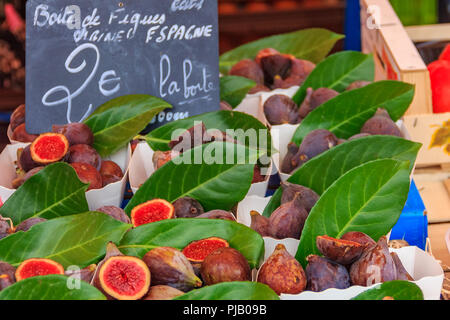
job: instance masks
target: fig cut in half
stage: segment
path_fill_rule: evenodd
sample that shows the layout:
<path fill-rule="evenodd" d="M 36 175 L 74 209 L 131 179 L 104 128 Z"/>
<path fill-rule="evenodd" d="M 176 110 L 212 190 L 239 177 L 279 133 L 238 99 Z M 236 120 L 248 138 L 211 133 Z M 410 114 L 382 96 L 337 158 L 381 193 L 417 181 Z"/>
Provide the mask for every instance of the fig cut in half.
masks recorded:
<path fill-rule="evenodd" d="M 52 133 L 41 134 L 30 146 L 31 156 L 34 161 L 41 164 L 48 164 L 59 161 L 67 154 L 69 147 L 69 143 L 67 139 L 64 135 L 60 134 Z"/>
<path fill-rule="evenodd" d="M 340 239 L 336 239 L 325 235 L 316 237 L 316 243 L 317 247 L 322 254 L 329 259 L 340 264 L 347 265 L 351 264 L 355 261 L 361 256 L 363 252 L 366 247 L 357 242 L 346 240 Z"/>
<path fill-rule="evenodd" d="M 15 275 L 17 281 L 36 276 L 41 276 L 55 274 L 59 274 L 64 275 L 64 269 L 62 265 L 55 261 L 49 259 L 41 258 L 32 258 L 26 260 L 22 262 L 16 270 Z"/>
<path fill-rule="evenodd" d="M 135 257 L 129 256 L 114 256 L 106 260 L 101 267 L 99 271 L 99 280 L 102 290 L 108 295 L 119 300 L 136 300 L 141 298 L 146 295 L 149 289 L 151 280 L 150 272 L 146 264 L 141 260 Z"/>
<path fill-rule="evenodd" d="M 211 253 L 217 249 L 224 247 L 229 247 L 229 243 L 225 240 L 221 238 L 217 237 L 212 237 L 204 239 L 195 241 L 192 242 L 181 251 L 191 262 L 201 262 Z"/>
<path fill-rule="evenodd" d="M 172 218 L 174 217 L 174 206 L 169 202 L 163 199 L 153 199 L 137 206 L 132 209 L 131 214 L 131 218 L 133 226 L 136 227 L 146 224 Z"/>

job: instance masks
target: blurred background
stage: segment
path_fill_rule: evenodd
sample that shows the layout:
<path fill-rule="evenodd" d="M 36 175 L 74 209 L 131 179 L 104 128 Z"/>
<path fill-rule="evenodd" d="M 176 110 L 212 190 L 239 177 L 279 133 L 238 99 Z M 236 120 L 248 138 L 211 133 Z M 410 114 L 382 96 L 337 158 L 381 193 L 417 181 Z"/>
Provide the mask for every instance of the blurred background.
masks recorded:
<path fill-rule="evenodd" d="M 349 49 L 354 50 L 360 50 L 360 37 L 359 0 L 218 0 L 220 40 L 220 52 L 223 53 L 240 45 L 266 36 L 293 31 L 305 28 L 317 27 L 326 28 L 336 32 L 346 34 L 346 40 L 337 44 L 335 50 Z M 7 142 L 6 131 L 7 125 L 11 111 L 25 100 L 24 94 L 25 76 L 25 28 L 24 21 L 26 0 L 0 0 L 0 152 Z M 450 22 L 450 0 L 390 0 L 405 26 Z M 430 43 L 420 44 L 425 61 L 430 62 L 434 59 L 433 48 L 439 53 L 443 47 L 443 43 Z"/>

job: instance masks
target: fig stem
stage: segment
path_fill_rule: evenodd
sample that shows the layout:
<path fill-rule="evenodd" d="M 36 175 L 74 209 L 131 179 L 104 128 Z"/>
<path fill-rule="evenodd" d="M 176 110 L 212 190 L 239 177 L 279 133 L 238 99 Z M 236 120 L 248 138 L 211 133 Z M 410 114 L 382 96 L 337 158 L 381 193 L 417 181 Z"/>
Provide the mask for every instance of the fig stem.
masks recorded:
<path fill-rule="evenodd" d="M 11 229 L 10 233 L 14 233 L 16 229 L 14 226 L 13 222 L 11 218 L 5 218 L 0 216 L 0 220 L 3 221 L 7 221 L 10 225 L 10 231 Z"/>

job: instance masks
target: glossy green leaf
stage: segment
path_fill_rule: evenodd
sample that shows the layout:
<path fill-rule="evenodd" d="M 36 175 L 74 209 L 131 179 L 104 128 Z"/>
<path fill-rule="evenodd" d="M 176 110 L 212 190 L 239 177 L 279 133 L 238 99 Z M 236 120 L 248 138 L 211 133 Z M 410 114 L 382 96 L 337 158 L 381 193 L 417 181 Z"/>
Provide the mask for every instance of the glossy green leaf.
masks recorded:
<path fill-rule="evenodd" d="M 288 182 L 305 186 L 313 190 L 320 195 L 335 181 L 344 174 L 350 170 L 362 164 L 370 161 L 389 158 L 403 161 L 406 160 L 410 162 L 410 170 L 412 170 L 418 152 L 421 146 L 421 144 L 400 138 L 391 136 L 369 136 L 344 143 L 333 148 L 310 160 L 300 167 L 288 180 Z M 282 191 L 280 187 L 272 197 L 269 203 L 265 208 L 264 215 L 269 217 L 274 210 L 280 205 Z"/>
<path fill-rule="evenodd" d="M 395 280 L 396 281 L 391 281 L 380 284 L 373 288 L 361 293 L 351 300 L 382 300 L 386 297 L 390 297 L 396 300 L 424 300 L 423 292 L 421 290 L 416 284 L 407 281 Z"/>
<path fill-rule="evenodd" d="M 79 286 L 78 287 L 74 280 L 62 275 L 48 275 L 46 276 L 38 276 L 25 279 L 10 286 L 0 292 L 0 300 L 106 300 L 105 296 L 96 288 L 83 281 L 78 282 Z"/>
<path fill-rule="evenodd" d="M 369 81 L 373 81 L 375 68 L 374 63 L 373 56 L 353 51 L 344 51 L 329 56 L 323 61 L 317 65 L 300 88 L 293 98 L 296 103 L 300 105 L 303 101 L 306 95 L 306 91 L 310 87 L 314 89 L 325 88 L 329 88 L 339 92 L 345 91 L 348 86 L 355 81 L 362 80 Z"/>
<path fill-rule="evenodd" d="M 256 85 L 256 82 L 246 78 L 238 76 L 224 76 L 220 78 L 220 100 L 228 102 L 233 108 L 237 107 L 242 101 L 250 90 Z"/>
<path fill-rule="evenodd" d="M 379 81 L 362 88 L 345 92 L 323 104 L 314 110 L 303 120 L 294 134 L 292 141 L 299 145 L 305 136 L 312 131 L 318 129 L 326 129 L 332 132 L 340 138 L 346 139 L 360 132 L 364 123 L 374 115 L 378 108 L 386 109 L 389 113 L 391 118 L 396 122 L 404 114 L 409 107 L 414 97 L 414 87 L 406 83 L 395 81 Z"/>
<path fill-rule="evenodd" d="M 148 180 L 140 187 L 124 210 L 129 214 L 134 207 L 142 203 L 155 198 L 161 198 L 172 202 L 179 198 L 188 196 L 197 200 L 202 204 L 206 211 L 214 209 L 230 210 L 235 204 L 243 199 L 250 188 L 253 177 L 254 167 L 259 157 L 257 150 L 249 149 L 242 145 L 222 142 L 214 142 L 186 151 L 180 156 L 167 163 L 152 174 Z"/>
<path fill-rule="evenodd" d="M 56 163 L 48 166 L 33 176 L 22 185 L 5 203 L 0 209 L 0 215 L 6 218 L 11 218 L 15 226 L 29 218 L 36 217 L 40 217 L 48 219 L 85 212 L 89 210 L 85 195 L 88 185 L 83 183 L 79 180 L 75 171 L 71 166 L 65 163 Z"/>
<path fill-rule="evenodd" d="M 270 48 L 275 49 L 284 54 L 291 54 L 300 59 L 308 60 L 317 63 L 324 59 L 334 46 L 336 42 L 345 36 L 337 34 L 325 29 L 311 28 L 283 34 L 271 36 L 248 43 L 238 47 L 221 55 L 219 60 L 221 73 L 227 74 L 233 65 L 242 60 L 248 58 L 253 59 L 261 49 Z"/>
<path fill-rule="evenodd" d="M 202 114 L 185 119 L 175 121 L 167 124 L 152 131 L 145 137 L 147 142 L 153 150 L 160 150 L 165 151 L 170 150 L 168 144 L 172 139 L 173 133 L 175 138 L 186 129 L 193 127 L 196 123 L 203 122 L 205 126 L 208 130 L 216 129 L 222 131 L 234 130 L 234 134 L 228 131 L 228 134 L 232 135 L 236 140 L 253 148 L 264 149 L 270 150 L 271 144 L 270 132 L 264 124 L 252 116 L 245 113 L 233 111 L 222 111 L 224 110 Z M 260 134 L 267 135 L 261 139 Z"/>
<path fill-rule="evenodd" d="M 0 240 L 0 261 L 4 261 L 16 266 L 25 260 L 31 258 L 46 258 L 51 259 L 60 263 L 65 267 L 76 265 L 82 268 L 94 262 L 96 262 L 105 254 L 106 244 L 110 241 L 119 242 L 123 235 L 131 226 L 116 220 L 103 213 L 97 212 L 89 212 L 80 214 L 53 219 L 33 226 L 26 232 L 20 231 Z"/>
<path fill-rule="evenodd" d="M 256 282 L 249 282 L 244 281 L 240 282 L 228 282 L 204 287 L 199 289 L 193 290 L 185 294 L 174 299 L 175 300 L 279 300 L 279 296 L 269 287 L 267 285 Z"/>
<path fill-rule="evenodd" d="M 125 254 L 142 257 L 151 249 L 162 246 L 167 246 L 179 249 L 181 250 L 193 241 L 213 237 L 219 237 L 228 241 L 231 247 L 241 252 L 246 258 L 252 268 L 258 266 L 264 254 L 264 242 L 261 236 L 253 230 L 239 223 L 232 221 L 212 219 L 190 218 L 178 218 L 176 219 L 165 220 L 144 225 L 135 228 L 126 233 L 120 244 L 119 249 Z"/>
<path fill-rule="evenodd" d="M 100 154 L 103 158 L 117 151 L 124 146 L 146 127 L 149 123 L 159 112 L 173 107 L 163 100 L 149 95 L 126 95 L 111 100 L 96 109 L 94 113 L 87 119 L 84 122 L 90 127 L 94 134 L 94 147 Z"/>
<path fill-rule="evenodd" d="M 383 159 L 368 162 L 349 171 L 333 183 L 322 195 L 309 214 L 302 232 L 296 258 L 301 263 L 306 267 L 306 257 L 311 254 L 319 254 L 316 244 L 316 237 L 320 235 L 327 235 L 338 239 L 347 232 L 352 231 L 364 232 L 375 240 L 388 233 L 396 223 L 401 213 L 407 198 L 410 184 L 409 171 L 410 163 L 407 161 L 401 161 L 389 159 Z"/>

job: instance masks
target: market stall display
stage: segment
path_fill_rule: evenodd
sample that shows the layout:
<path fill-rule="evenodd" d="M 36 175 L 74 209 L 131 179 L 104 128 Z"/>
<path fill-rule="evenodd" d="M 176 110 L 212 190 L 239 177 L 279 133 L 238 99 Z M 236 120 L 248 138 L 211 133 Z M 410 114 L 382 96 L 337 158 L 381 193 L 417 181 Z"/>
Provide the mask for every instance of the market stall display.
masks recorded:
<path fill-rule="evenodd" d="M 392 80 L 376 81 L 374 55 L 350 51 L 328 54 L 341 36 L 325 29 L 306 29 L 250 42 L 222 55 L 219 62 L 221 103 L 210 107 L 216 111 L 174 119 L 148 132 L 143 131 L 158 114 L 174 107 L 170 102 L 152 95 L 134 94 L 115 97 L 101 105 L 80 123 L 54 124 L 51 132 L 30 135 L 25 132 L 25 107 L 18 106 L 9 127 L 11 143 L 0 155 L 0 169 L 5 172 L 0 182 L 0 299 L 147 300 L 305 300 L 309 299 L 368 300 L 411 300 L 438 299 L 445 275 L 435 259 L 417 247 L 388 248 L 389 235 L 399 219 L 408 197 L 412 173 L 421 144 L 410 140 L 401 120 L 413 102 L 416 90 L 412 84 Z M 271 175 L 279 175 L 282 183 L 271 197 L 265 197 Z M 128 202 L 122 203 L 127 180 L 134 194 Z"/>

